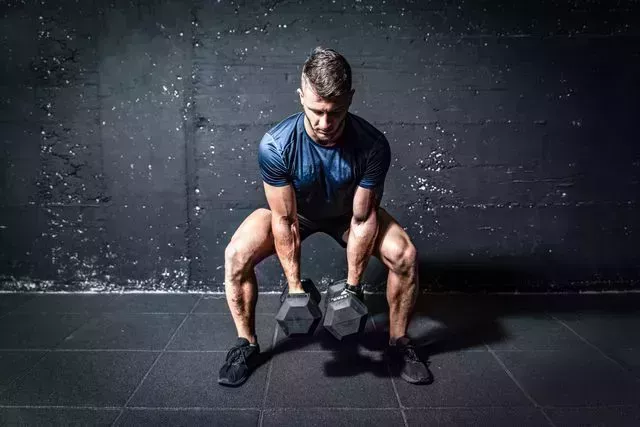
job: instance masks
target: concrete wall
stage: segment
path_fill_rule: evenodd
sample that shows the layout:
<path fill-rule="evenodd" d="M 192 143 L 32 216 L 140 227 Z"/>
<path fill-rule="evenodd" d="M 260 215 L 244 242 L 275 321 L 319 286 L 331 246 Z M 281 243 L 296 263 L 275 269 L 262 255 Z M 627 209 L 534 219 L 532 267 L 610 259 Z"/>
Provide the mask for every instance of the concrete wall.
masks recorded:
<path fill-rule="evenodd" d="M 393 150 L 383 206 L 404 225 L 420 251 L 422 288 L 433 290 L 573 290 L 638 288 L 640 282 L 639 213 L 640 145 L 635 127 L 640 114 L 640 5 L 638 1 L 374 1 L 370 0 L 300 1 L 9 1 L 0 4 L 0 123 L 2 172 L 0 181 L 0 290 L 223 290 L 224 249 L 238 225 L 257 207 L 266 206 L 256 159 L 257 141 L 269 127 L 300 109 L 296 94 L 302 62 L 315 45 L 334 47 L 347 57 L 353 68 L 356 93 L 352 110 L 385 131 Z M 326 235 L 313 235 L 302 246 L 302 271 L 322 286 L 346 276 L 346 253 Z M 275 255 L 257 267 L 261 291 L 276 290 L 285 282 Z M 365 277 L 373 290 L 382 288 L 387 272 L 373 259 Z"/>

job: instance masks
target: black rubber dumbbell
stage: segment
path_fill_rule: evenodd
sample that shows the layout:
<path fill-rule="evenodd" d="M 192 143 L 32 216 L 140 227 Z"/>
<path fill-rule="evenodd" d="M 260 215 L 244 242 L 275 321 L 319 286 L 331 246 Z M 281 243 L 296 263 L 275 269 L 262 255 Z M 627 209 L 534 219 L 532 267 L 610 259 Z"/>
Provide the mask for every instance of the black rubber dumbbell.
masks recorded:
<path fill-rule="evenodd" d="M 289 294 L 287 285 L 280 296 L 281 305 L 276 316 L 277 321 L 286 336 L 304 334 L 312 334 L 320 322 L 322 315 L 319 305 L 321 294 L 310 279 L 301 280 L 304 293 L 299 293 Z"/>
<path fill-rule="evenodd" d="M 323 325 L 333 336 L 340 340 L 348 336 L 360 333 L 363 329 L 367 319 L 368 314 L 368 310 L 363 301 L 352 292 L 346 290 L 347 280 L 341 280 L 332 285 L 328 289 L 327 296 L 325 302 L 326 307 Z"/>

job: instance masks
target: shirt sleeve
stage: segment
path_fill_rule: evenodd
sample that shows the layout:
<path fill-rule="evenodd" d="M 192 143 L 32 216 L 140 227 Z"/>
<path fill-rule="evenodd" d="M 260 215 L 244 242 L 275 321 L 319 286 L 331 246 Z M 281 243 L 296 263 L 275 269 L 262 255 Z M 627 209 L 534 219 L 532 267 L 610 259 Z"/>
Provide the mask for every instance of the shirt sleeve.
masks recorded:
<path fill-rule="evenodd" d="M 391 155 L 389 144 L 383 134 L 373 146 L 369 154 L 364 175 L 360 181 L 358 186 L 365 188 L 374 190 L 378 196 L 379 200 L 382 196 L 382 193 L 386 176 L 390 166 Z"/>
<path fill-rule="evenodd" d="M 290 181 L 289 173 L 278 147 L 273 137 L 267 132 L 260 141 L 258 153 L 258 161 L 263 181 L 270 185 L 279 187 L 287 185 Z"/>

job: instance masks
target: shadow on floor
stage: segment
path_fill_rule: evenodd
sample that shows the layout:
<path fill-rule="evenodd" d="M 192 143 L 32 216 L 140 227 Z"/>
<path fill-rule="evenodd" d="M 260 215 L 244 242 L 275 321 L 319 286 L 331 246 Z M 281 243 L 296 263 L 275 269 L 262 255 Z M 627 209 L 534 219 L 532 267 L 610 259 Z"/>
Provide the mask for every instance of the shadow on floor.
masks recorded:
<path fill-rule="evenodd" d="M 473 293 L 468 290 L 476 284 L 485 284 L 491 281 L 503 289 L 510 283 L 525 283 L 534 284 L 542 279 L 535 270 L 535 266 L 519 267 L 513 262 L 505 267 L 465 264 L 437 265 L 422 263 L 420 269 L 429 273 L 420 275 L 421 281 L 433 279 L 439 281 L 436 287 L 447 286 L 456 289 L 452 282 L 460 283 L 456 288 L 466 288 L 465 293 L 455 294 L 421 294 L 417 301 L 408 334 L 417 346 L 417 350 L 424 360 L 436 354 L 478 349 L 486 351 L 486 346 L 506 342 L 512 338 L 503 325 L 503 320 L 508 317 L 546 317 L 576 312 L 585 313 L 592 311 L 601 315 L 638 312 L 640 305 L 640 295 L 630 294 L 529 294 L 525 296 L 517 294 L 487 294 L 487 286 L 482 285 L 483 293 Z M 320 350 L 333 352 L 333 360 L 325 364 L 325 375 L 340 377 L 357 375 L 363 372 L 370 372 L 378 376 L 398 376 L 390 371 L 382 356 L 384 349 L 388 346 L 389 332 L 388 304 L 382 288 L 373 288 L 378 294 L 366 294 L 366 303 L 369 309 L 369 321 L 365 330 L 360 336 L 338 342 L 320 326 L 312 336 L 278 339 L 271 350 L 265 354 L 265 362 L 277 354 L 292 351 L 307 351 Z M 378 283 L 385 283 L 387 271 L 378 273 Z"/>

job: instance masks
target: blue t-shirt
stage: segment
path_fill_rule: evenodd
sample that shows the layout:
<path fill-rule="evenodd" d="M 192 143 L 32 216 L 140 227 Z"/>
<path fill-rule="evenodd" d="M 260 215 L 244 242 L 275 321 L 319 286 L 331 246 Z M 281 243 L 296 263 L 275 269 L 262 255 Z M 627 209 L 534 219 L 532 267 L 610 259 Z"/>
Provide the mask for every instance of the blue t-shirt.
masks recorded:
<path fill-rule="evenodd" d="M 385 135 L 363 119 L 351 113 L 347 114 L 342 142 L 331 147 L 323 147 L 309 137 L 304 126 L 304 114 L 301 112 L 288 117 L 268 131 L 260 141 L 258 157 L 262 178 L 268 185 L 277 186 L 293 185 L 296 196 L 298 213 L 309 219 L 324 219 L 353 214 L 353 200 L 357 186 L 374 190 L 379 202 L 382 198 L 385 178 L 390 165 L 390 147 Z"/>

